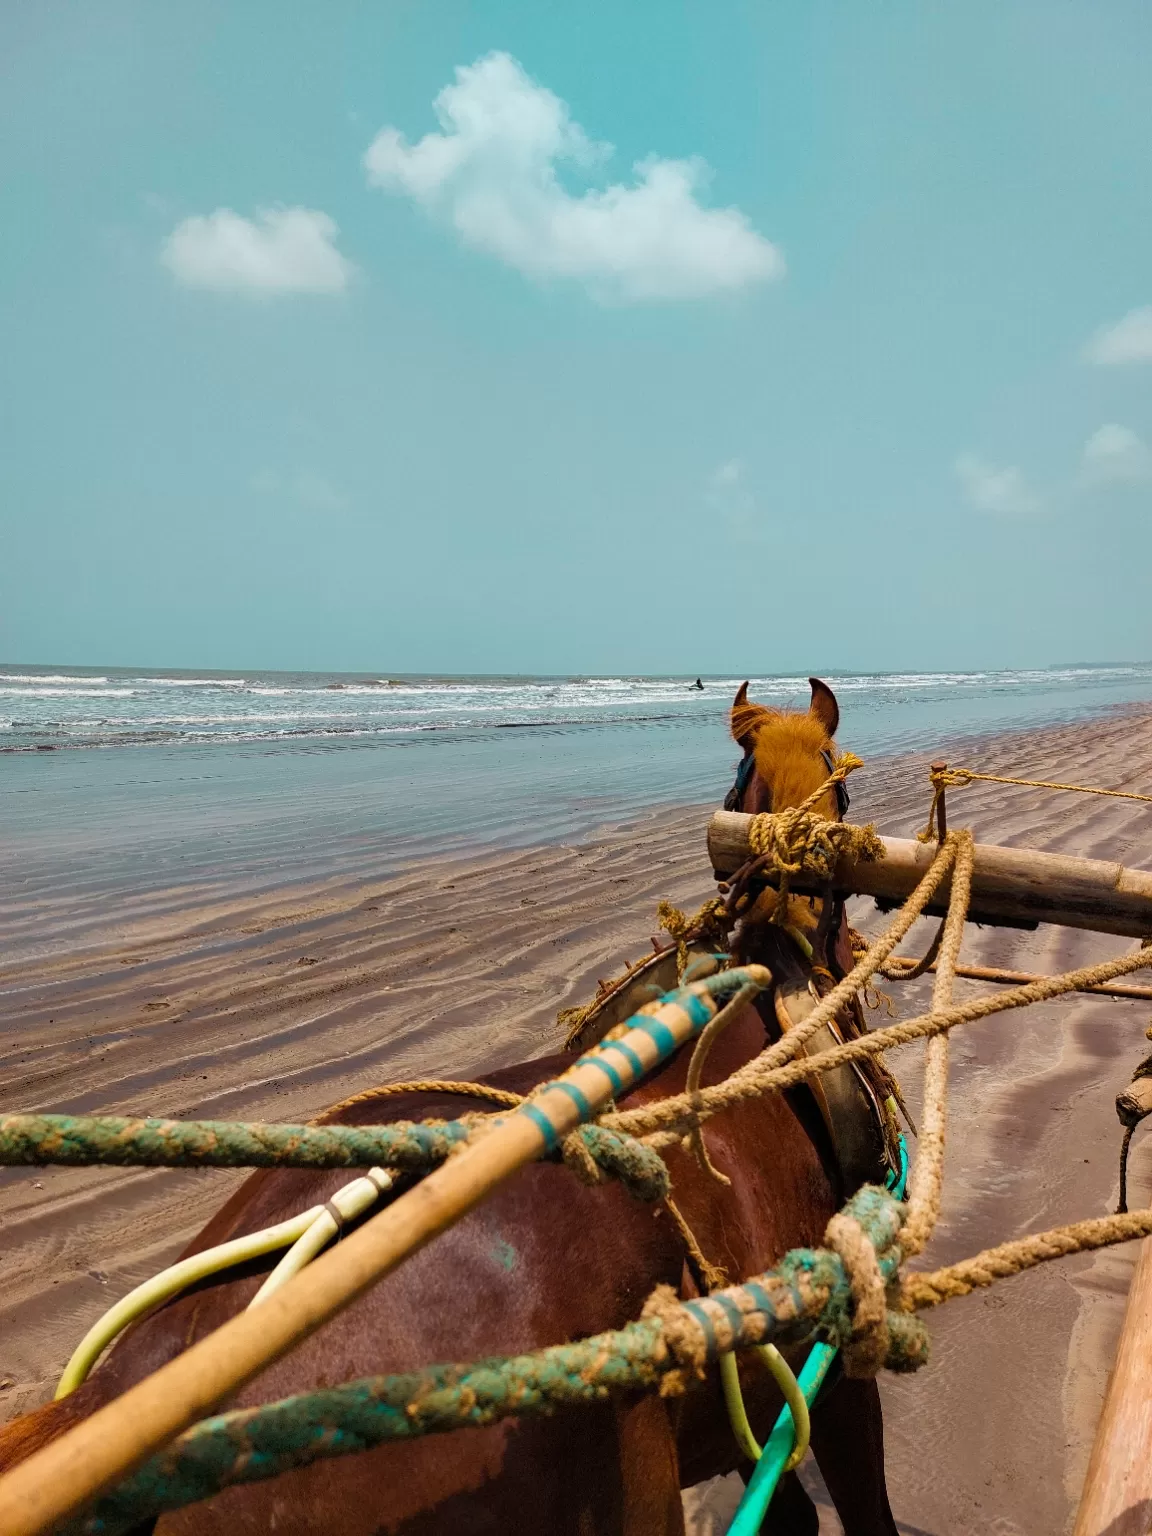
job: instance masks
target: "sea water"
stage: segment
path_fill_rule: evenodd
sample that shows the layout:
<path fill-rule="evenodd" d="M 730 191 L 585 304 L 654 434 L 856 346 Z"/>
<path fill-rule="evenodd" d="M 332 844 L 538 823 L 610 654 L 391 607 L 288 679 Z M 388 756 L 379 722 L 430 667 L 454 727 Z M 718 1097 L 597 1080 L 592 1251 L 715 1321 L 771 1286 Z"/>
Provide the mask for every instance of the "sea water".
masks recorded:
<path fill-rule="evenodd" d="M 0 665 L 0 919 L 19 910 L 22 928 L 41 902 L 58 896 L 185 888 L 192 884 L 274 884 L 345 869 L 389 871 L 408 857 L 484 844 L 510 845 L 570 838 L 660 804 L 720 801 L 730 784 L 737 752 L 727 732 L 726 711 L 742 678 L 652 677 L 428 677 Z M 868 757 L 911 749 L 931 752 L 964 735 L 1082 718 L 1120 704 L 1152 702 L 1151 664 L 982 672 L 827 675 L 841 705 L 840 743 Z M 805 707 L 809 690 L 803 677 L 768 675 L 751 678 L 750 697 L 770 705 Z"/>

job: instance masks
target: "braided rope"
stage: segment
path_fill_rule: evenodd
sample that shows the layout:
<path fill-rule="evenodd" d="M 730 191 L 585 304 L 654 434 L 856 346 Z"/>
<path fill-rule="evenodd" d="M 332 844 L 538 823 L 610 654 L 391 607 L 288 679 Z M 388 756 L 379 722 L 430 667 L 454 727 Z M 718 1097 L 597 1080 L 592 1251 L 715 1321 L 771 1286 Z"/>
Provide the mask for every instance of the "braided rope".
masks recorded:
<path fill-rule="evenodd" d="M 779 1048 L 775 1046 L 721 1084 L 700 1090 L 695 1107 L 684 1094 L 654 1104 L 601 1116 L 601 1124 L 641 1137 L 658 1150 L 673 1143 L 692 1127 L 697 1117 L 706 1119 L 725 1108 L 766 1092 L 781 1092 L 809 1078 L 839 1067 L 998 1013 L 1045 1001 L 1152 965 L 1152 947 L 1145 947 L 1135 954 L 1047 978 L 1000 993 L 884 1027 L 810 1057 L 800 1058 L 767 1069 L 768 1058 Z M 778 1044 L 783 1045 L 806 1029 L 817 1010 Z"/>
<path fill-rule="evenodd" d="M 1152 804 L 1152 795 L 1120 790 L 1053 781 L 1046 781 L 989 774 L 963 768 L 948 767 L 934 772 L 931 776 L 935 784 L 938 775 L 948 787 L 965 787 L 973 781 L 980 781 L 1064 791 L 1071 791 L 1115 798 L 1122 798 Z"/>
<path fill-rule="evenodd" d="M 494 1116 L 472 1115 L 455 1121 L 397 1122 L 381 1126 L 295 1125 L 55 1115 L 0 1115 L 0 1166 L 27 1165 L 193 1167 L 287 1167 L 320 1169 L 382 1166 L 416 1174 L 427 1172 L 491 1126 Z M 671 1187 L 667 1169 L 657 1150 L 613 1127 L 588 1123 L 571 1132 L 560 1145 L 564 1160 L 588 1183 L 598 1183 L 605 1175 L 620 1180 L 638 1200 L 663 1201 Z"/>
<path fill-rule="evenodd" d="M 1144 1210 L 1089 1219 L 1002 1244 L 970 1258 L 931 1272 L 912 1272 L 904 1276 L 900 1290 L 900 1304 L 903 1310 L 920 1310 L 937 1305 L 1058 1258 L 1152 1235 L 1152 1210 Z"/>
<path fill-rule="evenodd" d="M 942 1032 L 927 1040 L 924 1072 L 924 1099 L 916 1159 L 909 1189 L 909 1212 L 901 1244 L 906 1257 L 924 1250 L 938 1219 L 942 1191 L 947 1112 L 948 1033 Z M 932 997 L 932 1013 L 941 1014 L 951 1006 L 954 979 L 969 902 L 974 859 L 974 843 L 970 832 L 958 832 L 948 911 L 944 922 Z"/>
<path fill-rule="evenodd" d="M 393 1084 L 379 1085 L 357 1093 L 328 1106 L 321 1114 L 313 1118 L 309 1123 L 314 1125 L 328 1123 L 332 1116 L 348 1108 L 389 1096 L 419 1092 L 451 1094 L 481 1098 L 509 1107 L 517 1107 L 523 1100 L 523 1096 L 488 1085 L 468 1081 L 429 1079 L 405 1081 Z"/>
<path fill-rule="evenodd" d="M 419 1171 L 442 1160 L 471 1133 L 466 1121 L 397 1122 L 384 1126 L 355 1127 L 206 1121 L 180 1121 L 158 1118 L 40 1114 L 0 1114 L 0 1165 L 93 1164 L 167 1166 L 342 1168 L 384 1165 Z"/>
<path fill-rule="evenodd" d="M 916 836 L 920 842 L 931 842 L 937 835 L 937 824 L 946 789 L 967 787 L 977 781 L 1091 794 L 1113 798 L 1120 798 L 1152 804 L 1152 795 L 1055 781 L 1046 781 L 983 773 L 961 767 L 952 767 L 940 763 L 929 770 L 929 778 L 933 788 L 933 797 L 926 828 Z"/>

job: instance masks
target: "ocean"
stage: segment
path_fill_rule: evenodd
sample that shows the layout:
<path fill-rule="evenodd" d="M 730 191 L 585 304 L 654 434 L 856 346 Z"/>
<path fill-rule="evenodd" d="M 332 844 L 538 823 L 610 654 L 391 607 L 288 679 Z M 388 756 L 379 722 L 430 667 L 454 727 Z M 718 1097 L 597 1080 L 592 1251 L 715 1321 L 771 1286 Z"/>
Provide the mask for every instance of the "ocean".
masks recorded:
<path fill-rule="evenodd" d="M 661 804 L 721 801 L 738 756 L 726 730 L 726 711 L 742 677 L 706 677 L 700 690 L 684 677 L 429 677 L 0 665 L 0 928 L 42 928 L 72 910 L 169 890 L 176 905 L 187 888 L 261 887 L 369 871 L 383 875 L 413 857 L 474 847 L 570 839 Z M 869 758 L 912 749 L 933 752 L 966 735 L 1083 718 L 1121 704 L 1152 702 L 1152 664 L 983 672 L 826 675 L 841 703 L 840 743 Z M 768 674 L 751 678 L 750 696 L 771 705 L 805 706 L 809 690 L 803 677 Z"/>

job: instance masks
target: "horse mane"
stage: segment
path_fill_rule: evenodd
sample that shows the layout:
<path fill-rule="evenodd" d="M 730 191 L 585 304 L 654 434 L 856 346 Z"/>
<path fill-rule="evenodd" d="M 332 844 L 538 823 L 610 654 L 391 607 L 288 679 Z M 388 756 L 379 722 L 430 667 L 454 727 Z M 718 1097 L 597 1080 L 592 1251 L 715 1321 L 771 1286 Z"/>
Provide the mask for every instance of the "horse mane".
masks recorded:
<path fill-rule="evenodd" d="M 825 751 L 835 753 L 835 741 L 812 712 L 774 710 L 742 698 L 731 707 L 731 734 L 743 745 L 753 744 L 757 774 L 771 790 L 773 808 L 780 809 L 801 803 L 827 779 L 829 771 L 821 755 Z M 836 816 L 834 792 L 830 791 L 826 801 L 815 808 L 827 816 Z"/>

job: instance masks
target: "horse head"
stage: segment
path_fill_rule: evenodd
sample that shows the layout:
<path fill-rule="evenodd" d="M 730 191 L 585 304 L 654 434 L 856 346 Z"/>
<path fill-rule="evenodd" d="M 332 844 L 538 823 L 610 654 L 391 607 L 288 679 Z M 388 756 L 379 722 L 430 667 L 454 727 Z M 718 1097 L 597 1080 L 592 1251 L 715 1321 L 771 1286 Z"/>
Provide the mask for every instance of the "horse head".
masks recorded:
<path fill-rule="evenodd" d="M 833 692 L 822 680 L 810 677 L 811 699 L 807 711 L 775 710 L 748 700 L 746 681 L 738 690 L 730 714 L 731 733 L 745 753 L 724 807 L 752 814 L 778 812 L 800 805 L 819 790 L 833 772 L 836 752 L 834 735 L 839 723 L 839 708 Z M 788 905 L 788 921 L 781 927 L 772 922 L 777 897 L 766 890 L 744 910 L 736 945 L 744 961 L 753 956 L 771 967 L 781 965 L 780 941 L 787 933 L 809 958 L 814 950 L 822 964 L 837 945 L 844 950 L 839 931 L 844 923 L 841 903 L 793 898 Z M 831 819 L 842 819 L 848 807 L 848 795 L 839 782 L 813 803 L 813 812 Z"/>
<path fill-rule="evenodd" d="M 834 736 L 839 723 L 839 708 L 833 691 L 820 679 L 810 677 L 811 701 L 807 711 L 773 710 L 747 699 L 747 681 L 738 689 L 730 714 L 731 732 L 744 754 L 733 790 L 725 803 L 727 808 L 752 813 L 779 811 L 799 805 L 818 789 L 831 775 L 835 751 Z M 813 808 L 830 819 L 842 819 L 848 801 L 833 788 Z"/>

